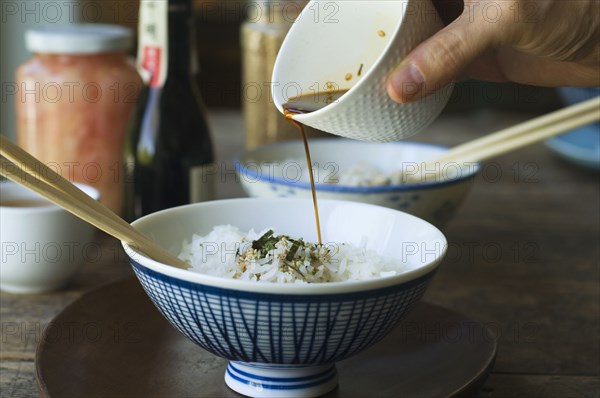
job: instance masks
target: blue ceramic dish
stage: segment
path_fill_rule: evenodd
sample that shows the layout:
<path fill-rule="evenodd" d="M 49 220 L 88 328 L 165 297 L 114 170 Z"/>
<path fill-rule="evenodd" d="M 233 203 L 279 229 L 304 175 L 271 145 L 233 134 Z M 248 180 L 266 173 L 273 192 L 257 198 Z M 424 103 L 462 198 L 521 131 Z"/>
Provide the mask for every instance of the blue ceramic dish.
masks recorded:
<path fill-rule="evenodd" d="M 572 131 L 572 132 L 555 137 L 546 142 L 547 146 L 556 153 L 566 159 L 578 165 L 589 169 L 600 170 L 600 122 L 597 122 Z M 565 103 L 570 105 L 600 96 L 600 88 L 561 88 L 559 91 Z"/>

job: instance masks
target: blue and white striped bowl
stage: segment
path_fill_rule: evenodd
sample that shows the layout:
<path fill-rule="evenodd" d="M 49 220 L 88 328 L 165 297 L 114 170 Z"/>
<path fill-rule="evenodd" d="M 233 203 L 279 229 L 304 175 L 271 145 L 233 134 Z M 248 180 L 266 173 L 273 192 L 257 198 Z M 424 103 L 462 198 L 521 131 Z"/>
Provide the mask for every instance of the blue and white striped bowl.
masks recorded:
<path fill-rule="evenodd" d="M 457 211 L 473 185 L 474 177 L 479 170 L 479 163 L 465 164 L 450 163 L 426 172 L 439 172 L 442 179 L 430 182 L 381 186 L 354 186 L 326 183 L 326 179 L 339 176 L 343 169 L 354 168 L 361 163 L 375 166 L 387 174 L 405 170 L 408 174 L 415 171 L 427 160 L 442 155 L 449 148 L 425 143 L 403 141 L 386 143 L 364 142 L 346 139 L 321 139 L 309 141 L 313 165 L 320 169 L 314 174 L 318 197 L 323 199 L 346 200 L 383 206 L 409 213 L 425 220 L 439 227 L 443 227 Z M 304 145 L 301 139 L 270 144 L 242 153 L 236 161 L 236 170 L 242 186 L 250 197 L 272 198 L 276 197 L 297 198 L 311 198 L 311 189 L 307 174 L 303 175 L 305 158 Z"/>
<path fill-rule="evenodd" d="M 146 292 L 164 316 L 184 335 L 208 351 L 230 360 L 225 376 L 228 385 L 242 394 L 259 397 L 307 397 L 322 395 L 337 385 L 337 376 L 334 364 L 374 344 L 386 335 L 422 296 L 446 250 L 446 241 L 441 232 L 428 223 L 410 215 L 382 207 L 350 202 L 324 200 L 319 202 L 324 242 L 360 244 L 364 236 L 368 237 L 367 247 L 380 253 L 397 259 L 405 271 L 396 276 L 363 281 L 304 285 L 266 284 L 228 279 L 186 271 L 153 261 L 124 245 L 136 274 Z M 158 212 L 136 221 L 133 225 L 173 253 L 178 253 L 183 240 L 190 239 L 193 233 L 206 234 L 216 225 L 231 224 L 244 230 L 274 227 L 281 233 L 316 241 L 311 202 L 303 199 L 236 199 L 190 205 Z"/>

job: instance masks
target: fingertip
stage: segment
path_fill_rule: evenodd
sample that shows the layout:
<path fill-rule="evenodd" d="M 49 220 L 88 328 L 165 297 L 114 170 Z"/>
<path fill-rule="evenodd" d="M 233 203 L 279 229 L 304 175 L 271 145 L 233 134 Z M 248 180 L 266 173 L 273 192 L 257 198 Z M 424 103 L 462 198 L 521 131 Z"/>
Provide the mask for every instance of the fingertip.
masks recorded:
<path fill-rule="evenodd" d="M 391 99 L 399 103 L 407 103 L 415 101 L 419 99 L 423 91 L 425 84 L 425 80 L 419 68 L 410 62 L 403 62 L 391 73 L 387 80 L 387 92 Z"/>
<path fill-rule="evenodd" d="M 389 76 L 387 80 L 386 85 L 387 92 L 389 97 L 394 101 L 401 104 L 406 102 L 406 101 L 402 96 L 402 95 L 401 91 L 398 91 L 392 81 L 391 75 Z"/>
<path fill-rule="evenodd" d="M 386 83 L 388 94 L 392 100 L 401 103 L 408 103 L 417 101 L 441 89 L 465 74 L 470 65 L 488 50 L 493 40 L 493 34 L 486 30 L 481 28 L 480 24 L 465 23 L 463 19 L 452 23 L 416 47 L 390 75 Z"/>

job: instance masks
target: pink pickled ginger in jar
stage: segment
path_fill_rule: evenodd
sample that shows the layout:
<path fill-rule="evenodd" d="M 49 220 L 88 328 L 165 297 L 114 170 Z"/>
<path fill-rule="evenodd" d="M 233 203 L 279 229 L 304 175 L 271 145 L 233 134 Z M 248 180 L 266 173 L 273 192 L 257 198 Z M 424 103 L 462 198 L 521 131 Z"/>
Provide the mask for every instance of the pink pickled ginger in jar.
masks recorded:
<path fill-rule="evenodd" d="M 117 213 L 121 213 L 123 190 L 122 157 L 127 123 L 142 86 L 142 81 L 133 63 L 128 60 L 127 53 L 132 43 L 131 31 L 125 27 L 97 24 L 74 24 L 66 26 L 48 26 L 27 31 L 25 37 L 28 50 L 33 53 L 33 57 L 17 69 L 16 80 L 17 141 L 19 145 L 69 180 L 94 186 L 100 193 L 101 202 Z"/>

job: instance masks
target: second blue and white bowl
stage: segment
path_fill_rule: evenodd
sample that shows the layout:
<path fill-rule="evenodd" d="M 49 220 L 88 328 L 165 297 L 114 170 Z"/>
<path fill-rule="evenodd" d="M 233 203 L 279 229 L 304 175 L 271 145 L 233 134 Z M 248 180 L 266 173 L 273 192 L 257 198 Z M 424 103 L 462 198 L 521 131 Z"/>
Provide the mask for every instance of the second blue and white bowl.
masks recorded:
<path fill-rule="evenodd" d="M 354 186 L 325 183 L 324 179 L 334 174 L 361 164 L 372 165 L 389 174 L 402 170 L 414 170 L 424 162 L 446 152 L 448 148 L 430 144 L 403 141 L 391 143 L 362 142 L 344 139 L 314 139 L 309 142 L 313 164 L 319 165 L 322 170 L 315 176 L 318 199 L 346 200 L 379 205 L 406 212 L 426 220 L 439 227 L 444 226 L 456 212 L 471 188 L 475 175 L 479 169 L 479 164 L 463 165 L 449 164 L 439 171 L 442 178 L 436 181 L 417 184 L 400 184 L 380 186 Z M 311 198 L 310 184 L 307 175 L 299 175 L 305 161 L 305 153 L 302 141 L 288 141 L 263 146 L 242 154 L 236 161 L 236 169 L 243 188 L 252 197 L 272 198 L 280 197 Z"/>

